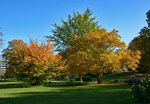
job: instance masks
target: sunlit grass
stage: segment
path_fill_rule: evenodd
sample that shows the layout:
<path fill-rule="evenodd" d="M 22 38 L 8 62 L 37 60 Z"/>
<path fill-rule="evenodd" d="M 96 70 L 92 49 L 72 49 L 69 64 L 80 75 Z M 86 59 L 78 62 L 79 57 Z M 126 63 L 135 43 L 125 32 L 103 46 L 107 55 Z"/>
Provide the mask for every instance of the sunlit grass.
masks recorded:
<path fill-rule="evenodd" d="M 119 73 L 115 72 L 117 73 L 113 73 L 106 75 L 103 76 L 103 80 L 106 82 L 114 82 L 115 79 L 119 80 L 119 82 L 126 82 L 124 81 L 128 80 L 128 78 L 136 76 L 143 76 L 143 74 L 139 74 L 134 72 L 123 72 Z"/>
<path fill-rule="evenodd" d="M 118 84 L 110 83 L 104 83 L 99 85 L 99 84 L 94 83 L 92 84 L 83 86 L 73 87 L 49 87 L 37 86 L 26 88 L 11 88 L 5 89 L 1 88 L 0 91 L 0 104 L 130 104 L 131 102 L 131 95 L 130 86 L 122 84 L 116 83 Z M 10 84 L 8 83 L 7 83 L 8 85 Z"/>

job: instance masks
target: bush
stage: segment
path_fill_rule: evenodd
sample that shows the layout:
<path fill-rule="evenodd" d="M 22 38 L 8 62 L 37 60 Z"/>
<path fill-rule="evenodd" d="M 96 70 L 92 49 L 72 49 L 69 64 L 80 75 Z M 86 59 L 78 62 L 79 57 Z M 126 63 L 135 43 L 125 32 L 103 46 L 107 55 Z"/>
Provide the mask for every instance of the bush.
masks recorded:
<path fill-rule="evenodd" d="M 75 78 L 75 81 L 80 81 L 80 78 Z"/>
<path fill-rule="evenodd" d="M 83 76 L 83 82 L 92 82 L 92 77 L 88 76 Z"/>
<path fill-rule="evenodd" d="M 114 79 L 114 83 L 118 83 L 120 81 L 118 79 Z"/>
<path fill-rule="evenodd" d="M 77 86 L 88 85 L 90 83 L 84 82 L 69 82 L 64 85 L 66 86 Z"/>
<path fill-rule="evenodd" d="M 70 81 L 71 82 L 73 82 L 72 78 Z"/>
<path fill-rule="evenodd" d="M 60 83 L 49 82 L 51 83 L 45 83 L 44 86 L 55 87 L 60 87 L 73 86 L 79 86 L 88 85 L 90 83 L 84 82 L 69 82 L 61 84 L 62 83 L 58 84 Z"/>
<path fill-rule="evenodd" d="M 150 103 L 150 82 L 147 76 L 145 79 L 141 79 L 141 84 L 134 84 L 132 87 L 132 91 L 134 99 L 138 101 L 139 102 L 148 104 L 146 103 Z"/>
<path fill-rule="evenodd" d="M 92 77 L 90 76 L 84 76 L 82 77 L 83 81 L 84 82 L 92 82 Z M 80 78 L 76 78 L 75 81 L 80 81 Z"/>
<path fill-rule="evenodd" d="M 127 83 L 130 85 L 136 84 L 140 84 L 141 83 L 141 79 L 140 81 L 141 77 L 132 77 L 128 79 Z"/>
<path fill-rule="evenodd" d="M 0 79 L 0 82 L 16 82 L 18 80 L 14 79 Z"/>

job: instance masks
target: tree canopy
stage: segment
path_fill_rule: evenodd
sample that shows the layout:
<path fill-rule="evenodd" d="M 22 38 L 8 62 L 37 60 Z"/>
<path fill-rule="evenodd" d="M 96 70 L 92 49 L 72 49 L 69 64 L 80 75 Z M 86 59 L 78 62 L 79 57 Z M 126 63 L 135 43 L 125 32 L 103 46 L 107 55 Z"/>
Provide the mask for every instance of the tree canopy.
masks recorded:
<path fill-rule="evenodd" d="M 63 68 L 63 64 L 62 66 L 63 61 L 61 61 L 61 56 L 57 55 L 54 54 L 53 49 L 53 44 L 50 43 L 50 39 L 46 44 L 43 40 L 40 45 L 38 42 L 31 40 L 30 40 L 29 44 L 22 42 L 24 41 L 18 40 L 12 40 L 14 41 L 10 41 L 8 46 L 7 48 L 3 50 L 3 58 L 4 56 L 7 61 L 8 59 L 8 69 L 12 71 L 18 79 L 32 84 L 39 84 L 45 80 L 49 78 L 55 77 L 60 75 L 60 72 Z"/>
<path fill-rule="evenodd" d="M 147 18 L 148 27 L 144 27 L 141 31 L 139 36 L 132 41 L 127 50 L 125 42 L 121 41 L 121 37 L 115 29 L 109 32 L 105 29 L 100 27 L 97 22 L 95 22 L 96 17 L 91 17 L 92 13 L 88 8 L 82 15 L 78 12 L 73 12 L 73 16 L 69 15 L 67 21 L 61 20 L 62 25 L 54 24 L 52 25 L 55 27 L 52 31 L 53 36 L 46 36 L 49 40 L 46 42 L 42 41 L 40 44 L 36 41 L 30 40 L 29 43 L 25 43 L 21 40 L 16 40 L 10 41 L 8 47 L 3 50 L 3 56 L 8 62 L 8 67 L 14 75 L 20 80 L 33 84 L 38 84 L 45 81 L 46 79 L 63 75 L 66 73 L 75 74 L 80 74 L 80 79 L 82 82 L 82 76 L 88 73 L 95 75 L 98 83 L 102 83 L 102 77 L 104 73 L 119 71 L 123 71 L 120 66 L 123 66 L 126 72 L 128 70 L 134 70 L 135 72 L 139 64 L 145 67 L 150 68 L 149 60 L 150 56 L 149 55 L 150 49 L 146 47 L 150 47 L 150 17 L 150 10 L 147 14 Z M 54 54 L 54 49 L 60 53 L 58 54 Z M 54 44 L 50 42 L 55 42 L 56 49 L 54 48 Z M 140 56 L 142 51 L 142 59 Z M 140 57 L 141 59 L 139 63 Z"/>
<path fill-rule="evenodd" d="M 74 35 L 80 36 L 83 37 L 83 34 L 94 31 L 99 30 L 98 22 L 95 22 L 96 17 L 90 17 L 92 16 L 92 12 L 88 9 L 84 12 L 86 13 L 81 14 L 78 12 L 74 12 L 72 17 L 69 13 L 68 17 L 67 21 L 66 21 L 62 19 L 61 18 L 61 22 L 62 24 L 60 25 L 56 24 L 56 23 L 52 25 L 56 28 L 52 30 L 52 34 L 54 35 L 50 36 L 47 36 L 47 38 L 51 39 L 54 43 L 55 41 L 56 50 L 60 52 L 64 52 L 65 50 L 65 48 L 70 47 L 70 41 L 74 39 Z"/>
<path fill-rule="evenodd" d="M 88 72 L 97 76 L 97 80 L 99 84 L 100 83 L 102 82 L 102 77 L 104 72 L 107 73 L 107 72 L 122 71 L 120 68 L 122 64 L 123 65 L 127 67 L 125 68 L 130 68 L 134 70 L 138 65 L 136 65 L 140 62 L 138 60 L 140 57 L 140 52 L 133 52 L 133 54 L 130 50 L 126 50 L 126 45 L 124 42 L 120 41 L 121 36 L 119 34 L 118 36 L 118 31 L 114 30 L 110 32 L 107 32 L 106 29 L 100 29 L 99 31 L 91 32 L 84 34 L 84 37 L 82 38 L 75 36 L 75 38 L 71 43 L 71 48 L 67 48 L 66 50 L 66 54 L 65 54 L 69 62 L 69 69 L 74 72 L 74 71 L 79 74 L 80 74 L 80 76 L 85 73 Z"/>

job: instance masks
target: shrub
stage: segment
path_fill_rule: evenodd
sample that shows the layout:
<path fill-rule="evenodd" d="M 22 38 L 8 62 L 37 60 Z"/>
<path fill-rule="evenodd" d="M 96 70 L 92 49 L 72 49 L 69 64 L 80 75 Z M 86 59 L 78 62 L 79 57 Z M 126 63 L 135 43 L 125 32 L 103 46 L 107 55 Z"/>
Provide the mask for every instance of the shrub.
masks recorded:
<path fill-rule="evenodd" d="M 86 82 L 69 82 L 64 85 L 66 86 L 80 86 L 90 84 Z"/>
<path fill-rule="evenodd" d="M 84 82 L 73 82 L 61 83 L 57 83 L 51 82 L 49 83 L 45 83 L 44 86 L 55 87 L 60 87 L 73 86 L 79 86 L 88 85 L 90 83 Z"/>
<path fill-rule="evenodd" d="M 83 76 L 83 82 L 92 82 L 92 77 L 88 76 Z"/>
<path fill-rule="evenodd" d="M 75 78 L 75 81 L 80 81 L 80 78 Z"/>
<path fill-rule="evenodd" d="M 73 82 L 72 78 L 70 81 L 71 82 Z"/>
<path fill-rule="evenodd" d="M 92 82 L 92 77 L 90 76 L 84 76 L 82 77 L 83 81 L 84 82 Z M 80 81 L 80 78 L 76 78 L 75 81 Z"/>
<path fill-rule="evenodd" d="M 118 79 L 114 79 L 114 83 L 118 83 L 120 81 Z"/>
<path fill-rule="evenodd" d="M 141 84 L 134 84 L 132 87 L 132 91 L 134 99 L 138 101 L 139 102 L 148 104 L 146 103 L 150 103 L 150 82 L 147 76 L 145 79 L 141 79 Z"/>
<path fill-rule="evenodd" d="M 128 80 L 123 81 L 126 83 L 128 83 Z"/>
<path fill-rule="evenodd" d="M 132 77 L 128 79 L 127 83 L 130 85 L 136 84 L 140 84 L 141 83 L 141 79 L 140 81 L 141 77 Z"/>

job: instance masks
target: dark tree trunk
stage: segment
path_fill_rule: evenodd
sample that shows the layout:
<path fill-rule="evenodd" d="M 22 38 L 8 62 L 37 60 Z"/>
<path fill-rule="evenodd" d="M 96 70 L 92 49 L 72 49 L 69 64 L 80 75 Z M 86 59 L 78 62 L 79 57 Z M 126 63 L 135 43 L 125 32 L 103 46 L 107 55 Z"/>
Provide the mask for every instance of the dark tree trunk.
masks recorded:
<path fill-rule="evenodd" d="M 96 77 L 98 84 L 102 83 L 102 74 L 100 73 L 96 75 Z"/>
<path fill-rule="evenodd" d="M 79 76 L 80 78 L 80 82 L 83 82 L 82 75 L 81 73 Z"/>

